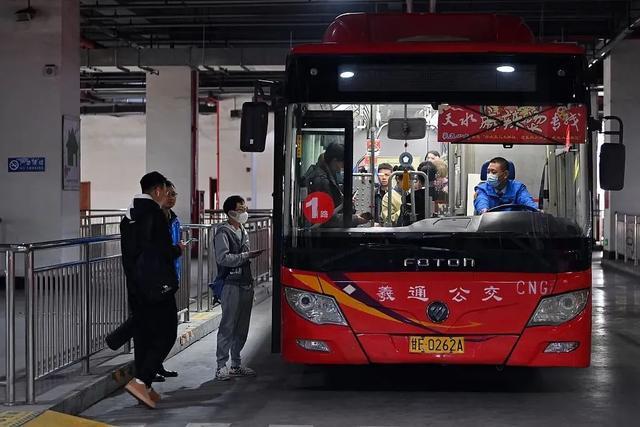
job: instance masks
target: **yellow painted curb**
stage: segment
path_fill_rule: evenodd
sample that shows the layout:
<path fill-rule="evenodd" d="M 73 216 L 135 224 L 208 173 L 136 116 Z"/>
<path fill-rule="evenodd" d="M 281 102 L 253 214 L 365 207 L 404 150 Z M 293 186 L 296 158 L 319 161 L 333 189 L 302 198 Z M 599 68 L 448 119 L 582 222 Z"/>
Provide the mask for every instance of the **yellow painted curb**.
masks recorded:
<path fill-rule="evenodd" d="M 110 426 L 107 424 L 69 415 L 52 411 L 44 411 L 46 412 L 24 425 L 27 427 L 101 427 Z"/>
<path fill-rule="evenodd" d="M 6 411 L 2 410 L 0 413 L 0 427 L 16 427 L 21 425 L 37 416 L 38 412 L 26 411 Z"/>

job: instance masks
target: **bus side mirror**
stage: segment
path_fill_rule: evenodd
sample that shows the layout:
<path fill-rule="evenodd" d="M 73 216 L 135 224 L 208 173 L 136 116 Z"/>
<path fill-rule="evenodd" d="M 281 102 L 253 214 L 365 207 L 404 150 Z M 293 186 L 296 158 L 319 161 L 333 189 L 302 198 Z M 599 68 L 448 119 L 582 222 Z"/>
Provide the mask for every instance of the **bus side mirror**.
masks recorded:
<path fill-rule="evenodd" d="M 618 144 L 606 143 L 601 146 L 599 165 L 600 187 L 604 190 L 618 191 L 623 189 L 624 185 L 625 163 L 625 148 L 623 144 L 623 122 L 618 116 L 605 116 L 602 121 L 616 121 L 618 124 L 618 130 L 606 130 L 602 133 L 606 135 L 613 135 L 618 137 Z"/>
<path fill-rule="evenodd" d="M 242 152 L 261 152 L 265 151 L 268 122 L 268 107 L 266 103 L 262 102 L 244 102 L 242 108 L 240 140 L 240 147 Z"/>
<path fill-rule="evenodd" d="M 600 187 L 604 190 L 618 191 L 623 189 L 624 185 L 625 163 L 625 146 L 621 144 L 611 143 L 606 143 L 601 146 L 599 165 Z"/>

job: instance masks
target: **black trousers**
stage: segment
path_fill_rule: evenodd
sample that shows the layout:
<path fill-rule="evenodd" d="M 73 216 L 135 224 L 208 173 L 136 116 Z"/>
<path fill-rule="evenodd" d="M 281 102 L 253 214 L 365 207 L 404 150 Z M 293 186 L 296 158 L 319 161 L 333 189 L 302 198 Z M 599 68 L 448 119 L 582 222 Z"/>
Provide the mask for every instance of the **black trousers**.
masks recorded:
<path fill-rule="evenodd" d="M 161 368 L 164 361 L 176 341 L 178 320 L 175 298 L 171 298 L 167 301 L 152 305 L 136 304 L 133 314 L 133 324 L 134 352 L 136 377 L 150 387 L 153 379 Z"/>

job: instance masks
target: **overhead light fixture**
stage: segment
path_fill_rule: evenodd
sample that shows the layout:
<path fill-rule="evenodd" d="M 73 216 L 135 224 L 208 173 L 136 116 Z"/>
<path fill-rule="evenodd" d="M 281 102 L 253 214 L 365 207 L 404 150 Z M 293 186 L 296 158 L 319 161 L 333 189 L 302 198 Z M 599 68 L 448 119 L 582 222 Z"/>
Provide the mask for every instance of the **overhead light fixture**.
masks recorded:
<path fill-rule="evenodd" d="M 340 78 L 347 79 L 354 77 L 355 73 L 351 71 L 344 71 L 340 73 Z"/>
<path fill-rule="evenodd" d="M 513 66 L 507 65 L 501 65 L 496 68 L 497 71 L 503 73 L 511 73 L 515 71 L 515 69 Z"/>

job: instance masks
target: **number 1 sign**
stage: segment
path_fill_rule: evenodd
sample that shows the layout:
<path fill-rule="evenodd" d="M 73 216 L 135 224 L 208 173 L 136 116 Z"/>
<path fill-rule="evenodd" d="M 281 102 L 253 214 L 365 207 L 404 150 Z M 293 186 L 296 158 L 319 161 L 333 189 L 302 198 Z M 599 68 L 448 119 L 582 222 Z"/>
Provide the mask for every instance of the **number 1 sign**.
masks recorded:
<path fill-rule="evenodd" d="M 335 208 L 331 196 L 323 192 L 313 192 L 306 197 L 303 202 L 303 214 L 308 221 L 313 224 L 321 224 L 327 222 L 332 216 Z"/>

